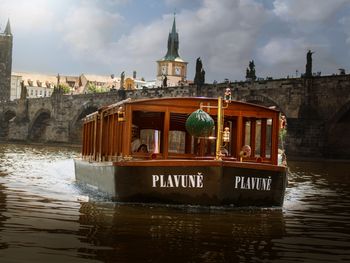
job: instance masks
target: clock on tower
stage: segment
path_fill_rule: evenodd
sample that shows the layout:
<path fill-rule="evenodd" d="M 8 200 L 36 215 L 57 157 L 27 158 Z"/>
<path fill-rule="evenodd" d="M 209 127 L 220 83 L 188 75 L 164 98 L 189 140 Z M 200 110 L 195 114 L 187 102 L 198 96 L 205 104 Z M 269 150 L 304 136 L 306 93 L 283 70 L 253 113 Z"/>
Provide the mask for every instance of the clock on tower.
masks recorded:
<path fill-rule="evenodd" d="M 175 69 L 175 75 L 181 75 L 181 67 L 176 66 Z"/>
<path fill-rule="evenodd" d="M 162 74 L 165 75 L 166 75 L 167 71 L 167 67 L 166 66 L 162 66 L 161 69 Z"/>

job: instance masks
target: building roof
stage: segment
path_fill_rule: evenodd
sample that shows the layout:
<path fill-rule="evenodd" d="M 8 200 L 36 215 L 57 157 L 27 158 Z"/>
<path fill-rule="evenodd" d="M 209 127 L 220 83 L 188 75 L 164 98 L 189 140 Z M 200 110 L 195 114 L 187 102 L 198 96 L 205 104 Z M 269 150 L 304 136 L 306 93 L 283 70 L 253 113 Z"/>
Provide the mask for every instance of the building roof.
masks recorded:
<path fill-rule="evenodd" d="M 183 62 L 178 53 L 179 45 L 179 37 L 177 32 L 176 31 L 176 24 L 175 15 L 174 18 L 171 32 L 169 34 L 168 39 L 167 52 L 165 56 L 162 60 L 175 61 Z"/>
<path fill-rule="evenodd" d="M 37 73 L 14 72 L 13 72 L 12 75 L 21 76 L 25 86 L 40 87 L 49 87 L 53 88 L 53 86 L 57 84 L 57 77 L 53 75 L 49 75 Z"/>
<path fill-rule="evenodd" d="M 10 20 L 8 19 L 5 29 L 4 34 L 7 35 L 12 35 L 11 30 L 10 24 Z"/>
<path fill-rule="evenodd" d="M 82 76 L 84 76 L 88 81 L 95 82 L 99 82 L 104 83 L 111 82 L 113 80 L 118 80 L 121 78 L 116 78 L 112 79 L 110 75 L 106 76 L 108 75 L 102 75 L 86 74 L 82 74 Z"/>
<path fill-rule="evenodd" d="M 79 80 L 79 76 L 61 76 L 61 78 L 65 78 L 66 80 L 66 82 L 73 82 L 74 81 L 75 82 Z"/>

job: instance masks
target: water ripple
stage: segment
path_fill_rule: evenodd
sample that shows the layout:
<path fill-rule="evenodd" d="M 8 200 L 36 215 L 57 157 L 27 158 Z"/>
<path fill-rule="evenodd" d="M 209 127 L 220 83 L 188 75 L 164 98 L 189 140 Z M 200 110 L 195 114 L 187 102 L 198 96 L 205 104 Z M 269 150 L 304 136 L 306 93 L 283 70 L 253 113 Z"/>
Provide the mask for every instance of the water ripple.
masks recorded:
<path fill-rule="evenodd" d="M 286 193 L 283 209 L 267 209 L 241 208 L 237 209 L 184 206 L 165 206 L 150 204 L 130 204 L 114 203 L 102 197 L 93 195 L 75 184 L 73 158 L 80 154 L 74 149 L 20 145 L 0 145 L 0 254 L 1 262 L 245 262 L 350 262 L 350 165 L 345 163 L 319 162 L 290 162 L 289 184 Z"/>

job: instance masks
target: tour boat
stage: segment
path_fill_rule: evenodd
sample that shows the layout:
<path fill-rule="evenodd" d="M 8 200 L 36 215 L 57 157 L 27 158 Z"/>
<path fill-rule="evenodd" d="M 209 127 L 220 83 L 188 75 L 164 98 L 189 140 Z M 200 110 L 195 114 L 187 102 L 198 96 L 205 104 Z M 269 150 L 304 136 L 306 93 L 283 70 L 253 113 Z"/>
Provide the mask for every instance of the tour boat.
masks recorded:
<path fill-rule="evenodd" d="M 278 147 L 280 127 L 280 111 L 266 107 L 232 100 L 229 91 L 223 97 L 218 99 L 198 97 L 157 98 L 133 100 L 129 99 L 104 107 L 85 117 L 83 121 L 82 152 L 81 158 L 75 160 L 76 181 L 108 195 L 111 199 L 120 202 L 151 203 L 217 206 L 244 206 L 281 207 L 283 203 L 287 179 L 286 167 L 278 158 Z"/>

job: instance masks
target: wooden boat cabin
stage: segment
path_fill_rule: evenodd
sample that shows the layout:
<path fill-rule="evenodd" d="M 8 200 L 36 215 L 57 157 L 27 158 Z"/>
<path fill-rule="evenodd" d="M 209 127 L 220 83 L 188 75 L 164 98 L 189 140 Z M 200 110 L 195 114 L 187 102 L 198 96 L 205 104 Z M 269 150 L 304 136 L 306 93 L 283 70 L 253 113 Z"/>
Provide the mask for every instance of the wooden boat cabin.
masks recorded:
<path fill-rule="evenodd" d="M 82 160 L 75 160 L 75 165 L 77 181 L 94 187 L 108 194 L 117 201 L 174 203 L 181 204 L 252 206 L 282 206 L 286 181 L 286 168 L 278 164 L 278 141 L 280 113 L 276 110 L 248 103 L 207 98 L 160 98 L 156 99 L 126 100 L 102 108 L 84 118 L 82 142 Z M 196 134 L 196 130 L 206 129 L 205 136 Z M 212 120 L 212 126 L 207 124 L 206 116 Z M 190 115 L 194 118 L 191 124 Z M 192 134 L 188 131 L 192 129 Z"/>
<path fill-rule="evenodd" d="M 136 159 L 201 159 L 197 157 L 206 157 L 210 159 L 215 159 L 216 130 L 213 129 L 212 135 L 205 138 L 196 138 L 190 135 L 185 128 L 186 120 L 192 112 L 199 109 L 201 104 L 212 108 L 204 108 L 217 124 L 217 99 L 197 98 L 165 98 L 161 99 L 140 100 L 136 101 L 128 100 L 105 107 L 96 112 L 89 115 L 84 119 L 82 157 L 91 161 L 115 161 L 120 160 L 124 157 L 132 157 Z M 224 111 L 224 127 L 229 127 L 230 133 L 230 141 L 225 144 L 226 154 L 221 158 L 240 160 L 240 153 L 243 145 L 249 145 L 252 153 L 250 157 L 242 158 L 244 162 L 270 163 L 277 166 L 279 122 L 279 112 L 269 108 L 236 101 L 232 101 Z M 138 147 L 133 149 L 133 140 L 136 136 L 139 140 Z M 142 151 L 137 148 L 142 144 L 146 146 L 146 151 Z"/>

